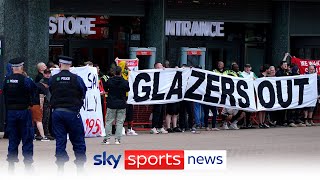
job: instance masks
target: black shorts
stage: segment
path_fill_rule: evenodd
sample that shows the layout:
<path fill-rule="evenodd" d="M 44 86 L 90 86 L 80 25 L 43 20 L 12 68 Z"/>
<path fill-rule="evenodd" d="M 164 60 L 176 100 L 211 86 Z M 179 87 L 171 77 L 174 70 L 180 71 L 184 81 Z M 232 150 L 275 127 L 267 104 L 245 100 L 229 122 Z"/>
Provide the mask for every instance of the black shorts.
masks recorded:
<path fill-rule="evenodd" d="M 179 107 L 180 109 L 179 103 L 169 103 L 171 104 L 167 104 L 166 107 L 166 113 L 170 115 L 178 115 L 179 113 Z"/>

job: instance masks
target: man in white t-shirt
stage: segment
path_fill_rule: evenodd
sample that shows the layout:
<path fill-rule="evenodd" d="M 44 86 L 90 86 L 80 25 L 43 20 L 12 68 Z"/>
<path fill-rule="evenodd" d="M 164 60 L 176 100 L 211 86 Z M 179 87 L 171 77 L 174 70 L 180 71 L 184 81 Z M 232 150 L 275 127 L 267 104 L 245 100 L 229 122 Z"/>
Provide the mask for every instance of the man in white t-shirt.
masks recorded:
<path fill-rule="evenodd" d="M 244 67 L 244 71 L 242 73 L 241 71 L 240 77 L 247 78 L 249 77 L 253 79 L 254 80 L 258 78 L 255 74 L 255 73 L 250 70 L 252 69 L 250 64 L 246 64 Z"/>

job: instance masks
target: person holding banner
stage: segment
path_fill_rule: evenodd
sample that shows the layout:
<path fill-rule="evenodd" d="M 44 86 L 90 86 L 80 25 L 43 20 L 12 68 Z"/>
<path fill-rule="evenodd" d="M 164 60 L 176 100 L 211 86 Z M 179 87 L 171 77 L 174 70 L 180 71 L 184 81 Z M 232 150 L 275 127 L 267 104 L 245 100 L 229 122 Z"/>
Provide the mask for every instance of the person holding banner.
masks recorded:
<path fill-rule="evenodd" d="M 245 119 L 246 115 L 246 113 L 240 110 L 227 108 L 223 108 L 222 112 L 221 113 L 223 117 L 224 120 L 223 129 L 228 130 L 229 128 L 227 124 L 229 122 L 231 123 L 230 128 L 235 130 L 239 130 L 238 126 L 237 125 L 238 122 Z"/>
<path fill-rule="evenodd" d="M 187 101 L 183 100 L 182 102 L 181 100 L 179 107 L 180 105 L 179 111 L 180 109 L 179 116 L 179 127 L 181 128 L 182 132 L 188 131 L 192 130 L 190 131 L 194 133 L 196 132 L 196 128 L 193 128 L 193 119 L 195 118 L 194 113 L 194 103 L 190 101 Z M 187 66 L 187 64 L 184 64 L 180 67 L 183 68 L 191 68 Z"/>
<path fill-rule="evenodd" d="M 154 106 L 153 104 L 152 121 L 152 129 L 150 131 L 151 134 L 160 134 L 158 133 L 164 134 L 168 134 L 168 130 L 167 132 L 163 127 L 163 116 L 165 109 L 165 105 L 159 104 L 155 104 Z M 164 69 L 164 68 L 162 64 L 163 63 L 157 62 L 154 64 L 154 68 L 157 69 Z"/>
<path fill-rule="evenodd" d="M 73 58 L 64 56 L 59 56 L 59 66 L 61 71 L 53 76 L 49 80 L 49 89 L 51 94 L 51 98 L 50 102 L 53 110 L 52 115 L 53 131 L 55 135 L 56 139 L 56 150 L 55 155 L 59 173 L 63 173 L 64 169 L 64 164 L 70 159 L 66 151 L 67 138 L 67 134 L 69 134 L 69 138 L 72 144 L 76 159 L 75 162 L 77 169 L 79 173 L 83 172 L 84 165 L 87 159 L 86 156 L 85 132 L 82 119 L 80 114 L 80 110 L 83 105 L 84 99 L 86 94 L 87 88 L 83 81 L 81 77 L 77 75 L 70 72 L 70 68 L 74 60 Z"/>
<path fill-rule="evenodd" d="M 133 112 L 133 106 L 132 104 L 128 104 L 126 110 L 126 117 L 125 122 L 127 122 L 128 126 L 127 135 L 131 135 L 135 136 L 138 135 L 132 128 Z M 128 81 L 130 72 L 130 69 L 129 69 L 127 64 L 126 61 L 120 61 L 119 64 L 119 68 L 120 66 L 122 70 L 122 74 L 121 74 L 124 80 Z M 124 129 L 123 135 L 126 135 L 126 134 Z M 126 97 L 128 98 L 128 93 L 126 93 Z"/>
<path fill-rule="evenodd" d="M 281 61 L 280 64 L 280 68 L 276 73 L 276 77 L 290 76 L 288 75 L 290 75 L 288 69 L 288 65 L 286 61 Z M 287 126 L 288 124 L 285 119 L 286 117 L 286 110 L 279 110 L 274 112 L 276 113 L 275 118 L 276 116 L 278 120 L 279 118 L 279 121 L 277 121 L 277 124 L 281 126 Z M 297 127 L 294 123 L 290 123 L 289 126 L 292 127 Z"/>
<path fill-rule="evenodd" d="M 130 90 L 129 86 L 129 82 L 124 79 L 121 75 L 122 71 L 121 67 L 117 66 L 115 68 L 115 76 L 109 79 L 106 84 L 105 89 L 107 93 L 108 91 L 107 106 L 107 114 L 105 132 L 106 130 L 106 136 L 103 141 L 102 144 L 110 144 L 110 140 L 112 133 L 112 124 L 115 119 L 116 121 L 115 143 L 116 144 L 121 144 L 121 140 L 123 124 L 125 120 L 126 110 L 127 105 L 126 100 L 126 93 Z"/>
<path fill-rule="evenodd" d="M 276 111 L 268 111 L 267 113 L 269 116 L 269 126 L 274 127 L 276 127 L 276 122 L 277 124 L 276 118 L 277 120 L 276 113 L 277 115 Z M 276 71 L 275 66 L 270 66 L 269 69 L 269 74 L 268 72 L 267 77 L 275 77 Z"/>
<path fill-rule="evenodd" d="M 261 111 L 257 112 L 257 113 L 259 121 L 259 128 L 270 128 L 270 126 L 265 123 L 266 116 L 266 112 L 264 111 Z M 259 73 L 258 78 L 262 78 L 267 77 L 269 70 L 269 66 L 268 64 L 264 64 L 262 67 L 262 69 L 260 69 L 260 75 Z"/>
<path fill-rule="evenodd" d="M 316 107 L 307 107 L 305 108 L 304 109 L 304 116 L 303 120 L 305 121 L 306 126 L 315 126 L 315 124 L 312 119 L 313 117 L 313 112 L 315 108 Z M 316 66 L 314 65 L 309 65 L 308 70 L 309 71 L 305 74 L 312 74 L 316 73 Z M 320 91 L 319 84 L 319 76 L 317 76 L 318 86 L 317 92 L 318 92 L 318 97 L 320 93 L 319 92 Z"/>
<path fill-rule="evenodd" d="M 255 73 L 251 71 L 252 69 L 251 65 L 249 64 L 245 64 L 244 69 L 244 71 L 240 73 L 239 77 L 248 78 L 253 79 L 254 80 L 258 78 Z M 251 114 L 253 113 L 249 112 L 245 112 L 246 114 L 246 123 L 245 121 L 246 127 L 244 128 L 253 128 L 252 124 L 253 124 L 250 120 Z"/>
<path fill-rule="evenodd" d="M 305 123 L 299 119 L 301 112 L 300 114 L 300 109 L 291 109 L 287 110 L 287 119 L 289 124 L 294 123 L 298 127 L 306 127 L 306 124 L 302 124 Z M 297 66 L 294 64 L 289 65 L 291 66 L 289 73 L 290 73 L 290 76 L 296 76 L 300 75 L 298 66 Z"/>
<path fill-rule="evenodd" d="M 224 62 L 222 61 L 218 61 L 217 64 L 217 69 L 215 69 L 212 71 L 220 74 L 223 74 L 225 70 L 224 67 Z"/>

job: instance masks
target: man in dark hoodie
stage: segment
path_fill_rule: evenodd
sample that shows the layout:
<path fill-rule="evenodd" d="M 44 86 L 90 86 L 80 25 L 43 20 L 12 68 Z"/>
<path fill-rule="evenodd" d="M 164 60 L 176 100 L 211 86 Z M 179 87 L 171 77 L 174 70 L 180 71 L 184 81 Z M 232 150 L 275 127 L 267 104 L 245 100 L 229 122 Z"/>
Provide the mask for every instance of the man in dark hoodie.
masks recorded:
<path fill-rule="evenodd" d="M 127 103 L 126 102 L 126 93 L 130 90 L 128 81 L 124 80 L 124 79 L 121 75 L 122 71 L 121 67 L 117 66 L 116 65 L 114 72 L 115 72 L 115 76 L 109 79 L 106 84 L 104 88 L 107 93 L 108 91 L 107 104 L 107 111 L 106 126 L 105 128 L 106 132 L 106 136 L 102 143 L 103 144 L 110 144 L 110 140 L 112 133 L 112 124 L 115 119 L 116 119 L 116 127 L 115 140 L 115 144 L 120 144 L 122 133 L 123 124 L 125 119 Z"/>

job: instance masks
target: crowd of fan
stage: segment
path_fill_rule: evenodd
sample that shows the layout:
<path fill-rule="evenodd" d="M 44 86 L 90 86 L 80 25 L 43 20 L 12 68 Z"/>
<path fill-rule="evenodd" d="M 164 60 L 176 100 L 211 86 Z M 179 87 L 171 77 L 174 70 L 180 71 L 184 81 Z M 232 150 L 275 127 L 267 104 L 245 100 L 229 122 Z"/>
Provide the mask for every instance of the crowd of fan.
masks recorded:
<path fill-rule="evenodd" d="M 267 128 L 279 126 L 297 127 L 316 126 L 312 118 L 316 107 L 308 107 L 300 109 L 281 110 L 268 112 L 262 111 L 255 113 L 248 112 L 241 110 L 225 108 L 219 108 L 199 103 L 186 101 L 185 101 L 163 105 L 153 105 L 152 122 L 152 128 L 149 133 L 153 134 L 190 131 L 195 132 L 201 128 L 207 131 L 215 131 L 232 129 L 236 130 L 240 129 L 259 128 Z M 259 75 L 258 76 L 253 72 L 250 64 L 246 64 L 244 67 L 244 71 L 240 71 L 239 65 L 236 62 L 232 63 L 230 69 L 225 69 L 224 63 L 222 61 L 218 61 L 217 66 L 213 71 L 220 74 L 238 77 L 249 78 L 255 79 L 265 77 L 270 77 L 293 76 L 300 75 L 298 66 L 292 64 L 288 65 L 288 63 L 284 61 L 281 62 L 279 67 L 271 66 L 267 64 L 261 66 Z M 154 68 L 159 69 L 169 67 L 168 62 L 166 62 L 165 67 L 163 67 L 161 63 L 156 63 Z M 308 73 L 316 73 L 316 68 L 314 65 L 310 65 L 308 69 Z M 221 127 L 217 127 L 217 118 L 222 121 Z M 165 114 L 165 126 L 163 126 L 162 116 Z M 211 127 L 208 126 L 211 118 Z M 187 67 L 185 64 L 181 67 Z"/>
<path fill-rule="evenodd" d="M 177 102 L 164 105 L 158 104 L 153 105 L 153 111 L 151 116 L 152 122 L 150 134 L 165 134 L 169 133 L 190 131 L 194 133 L 199 129 L 203 129 L 207 131 L 215 131 L 233 129 L 235 130 L 242 129 L 256 128 L 255 123 L 259 129 L 280 126 L 299 127 L 314 126 L 315 124 L 312 119 L 316 107 L 309 107 L 301 109 L 282 110 L 269 112 L 261 112 L 253 113 L 235 109 L 219 108 L 199 103 L 187 101 Z M 37 64 L 38 73 L 34 80 L 38 87 L 37 95 L 33 100 L 33 105 L 31 109 L 33 122 L 37 130 L 35 136 L 35 140 L 44 141 L 54 140 L 51 129 L 50 106 L 50 100 L 51 96 L 48 87 L 48 82 L 51 75 L 51 69 L 58 66 L 51 62 L 47 64 L 41 62 Z M 232 63 L 230 69 L 226 69 L 222 61 L 217 61 L 217 67 L 213 71 L 217 73 L 231 76 L 255 79 L 265 77 L 270 77 L 293 76 L 299 75 L 299 68 L 295 65 L 288 65 L 287 62 L 282 61 L 279 67 L 271 66 L 267 64 L 261 66 L 258 77 L 253 71 L 249 63 L 244 66 L 244 71 L 240 71 L 238 63 Z M 104 115 L 108 106 L 103 102 L 108 93 L 104 88 L 109 78 L 114 77 L 113 68 L 105 75 L 101 73 L 98 65 L 95 65 L 91 62 L 85 62 L 85 65 L 97 67 L 99 78 L 99 87 L 101 95 L 101 103 Z M 139 135 L 132 129 L 133 112 L 133 106 L 128 104 L 126 110 L 125 120 L 128 126 L 126 131 L 124 127 L 121 135 Z M 125 62 L 118 64 L 121 69 L 121 76 L 127 81 L 130 71 Z M 160 61 L 153 66 L 157 69 L 170 68 L 169 60 L 164 63 L 164 67 Z M 312 65 L 308 67 L 308 73 L 316 73 L 316 67 Z M 11 73 L 11 68 L 8 64 L 7 71 L 7 75 Z M 221 126 L 217 127 L 217 119 L 221 120 Z M 182 65 L 181 68 L 187 68 L 187 65 Z M 211 128 L 208 126 L 211 121 Z"/>

